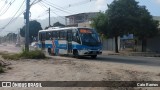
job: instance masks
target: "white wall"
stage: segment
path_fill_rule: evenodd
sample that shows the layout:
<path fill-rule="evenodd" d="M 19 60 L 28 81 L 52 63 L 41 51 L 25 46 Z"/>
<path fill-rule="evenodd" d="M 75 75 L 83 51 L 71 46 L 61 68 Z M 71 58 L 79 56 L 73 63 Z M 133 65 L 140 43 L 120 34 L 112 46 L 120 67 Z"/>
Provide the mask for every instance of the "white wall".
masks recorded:
<path fill-rule="evenodd" d="M 115 49 L 115 38 L 108 38 L 110 39 L 106 39 L 102 41 L 103 45 L 103 50 L 114 51 Z M 118 48 L 120 51 L 120 37 L 118 37 Z"/>

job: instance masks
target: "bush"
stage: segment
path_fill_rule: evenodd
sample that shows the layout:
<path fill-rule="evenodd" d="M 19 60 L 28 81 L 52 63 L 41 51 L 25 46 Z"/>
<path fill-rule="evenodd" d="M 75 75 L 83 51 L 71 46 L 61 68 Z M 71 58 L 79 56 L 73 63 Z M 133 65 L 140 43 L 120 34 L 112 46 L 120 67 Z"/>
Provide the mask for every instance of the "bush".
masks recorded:
<path fill-rule="evenodd" d="M 46 58 L 45 54 L 40 50 L 33 50 L 28 52 L 23 50 L 22 53 L 16 54 L 2 54 L 2 56 L 4 59 L 13 60 L 19 60 L 20 58 L 31 59 L 42 59 Z"/>
<path fill-rule="evenodd" d="M 3 53 L 2 58 L 12 60 L 19 60 L 20 58 L 20 54 L 4 54 Z"/>
<path fill-rule="evenodd" d="M 34 50 L 33 51 L 29 51 L 29 52 L 24 51 L 19 55 L 23 58 L 30 59 L 42 59 L 46 58 L 45 54 L 40 50 Z"/>

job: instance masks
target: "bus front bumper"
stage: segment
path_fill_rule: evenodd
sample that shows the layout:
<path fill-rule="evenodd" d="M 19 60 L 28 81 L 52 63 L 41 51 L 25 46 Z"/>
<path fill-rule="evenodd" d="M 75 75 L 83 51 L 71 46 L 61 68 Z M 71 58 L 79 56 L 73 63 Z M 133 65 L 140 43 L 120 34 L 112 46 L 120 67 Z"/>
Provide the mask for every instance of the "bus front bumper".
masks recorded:
<path fill-rule="evenodd" d="M 99 50 L 89 51 L 85 50 L 81 50 L 80 52 L 79 50 L 79 55 L 97 55 L 102 54 L 102 51 L 101 50 L 97 51 Z"/>

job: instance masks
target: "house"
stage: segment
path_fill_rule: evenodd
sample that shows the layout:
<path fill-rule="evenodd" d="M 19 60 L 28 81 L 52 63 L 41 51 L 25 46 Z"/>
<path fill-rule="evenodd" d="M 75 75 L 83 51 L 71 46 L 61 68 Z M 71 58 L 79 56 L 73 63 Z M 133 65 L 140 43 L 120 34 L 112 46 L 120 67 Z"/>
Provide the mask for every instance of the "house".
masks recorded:
<path fill-rule="evenodd" d="M 66 26 L 70 27 L 68 26 L 73 26 L 78 27 L 76 26 L 81 27 L 92 27 L 90 26 L 91 20 L 91 19 L 95 17 L 98 13 L 99 12 L 90 12 L 86 13 L 82 13 L 71 15 L 65 17 L 65 20 Z"/>

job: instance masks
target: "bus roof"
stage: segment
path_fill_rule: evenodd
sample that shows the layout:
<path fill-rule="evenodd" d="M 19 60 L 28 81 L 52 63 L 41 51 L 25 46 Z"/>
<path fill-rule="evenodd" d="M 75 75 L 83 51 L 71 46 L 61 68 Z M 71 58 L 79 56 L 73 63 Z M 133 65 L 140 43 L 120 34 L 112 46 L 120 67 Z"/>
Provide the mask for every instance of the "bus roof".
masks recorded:
<path fill-rule="evenodd" d="M 55 27 L 51 27 L 51 28 L 44 30 L 40 30 L 39 32 L 54 31 L 65 30 L 69 29 L 73 29 L 84 28 L 88 28 L 86 27 L 67 27 L 61 28 Z"/>

